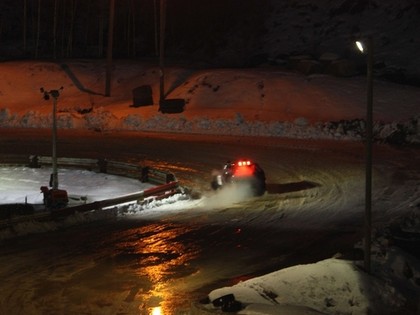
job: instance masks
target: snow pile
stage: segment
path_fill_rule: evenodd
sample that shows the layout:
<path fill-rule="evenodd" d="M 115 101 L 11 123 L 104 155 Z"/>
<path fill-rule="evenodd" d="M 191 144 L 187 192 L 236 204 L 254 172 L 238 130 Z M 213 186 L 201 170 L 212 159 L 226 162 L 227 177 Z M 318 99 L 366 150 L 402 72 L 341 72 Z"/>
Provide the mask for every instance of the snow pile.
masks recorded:
<path fill-rule="evenodd" d="M 408 215 L 402 218 L 391 226 L 376 231 L 372 243 L 371 274 L 366 273 L 363 268 L 363 261 L 351 261 L 340 259 L 339 253 L 336 257 L 311 264 L 294 266 L 261 276 L 240 282 L 230 287 L 223 287 L 210 292 L 207 300 L 203 300 L 197 308 L 211 310 L 238 311 L 238 314 L 386 314 L 406 312 L 411 314 L 412 310 L 418 310 L 418 297 L 420 293 L 420 261 L 416 247 L 419 243 L 420 217 L 418 213 L 414 211 Z M 412 245 L 405 251 L 400 248 L 408 245 Z"/>
<path fill-rule="evenodd" d="M 199 308 L 214 310 L 220 309 L 227 311 L 237 310 L 239 314 L 381 314 L 400 313 L 405 308 L 409 314 L 411 309 L 417 309 L 418 297 L 420 293 L 420 261 L 397 247 L 383 245 L 373 248 L 372 273 L 368 274 L 362 270 L 363 261 L 350 261 L 333 258 L 306 265 L 298 265 L 244 281 L 230 287 L 219 288 L 210 292 L 208 298 Z"/>
<path fill-rule="evenodd" d="M 257 305 L 265 304 L 277 306 L 277 311 L 281 312 L 283 306 L 294 306 L 305 307 L 326 314 L 367 314 L 371 312 L 377 314 L 400 308 L 406 300 L 393 287 L 379 279 L 365 274 L 354 262 L 336 259 L 327 259 L 314 264 L 293 266 L 253 279 L 238 283 L 230 288 L 223 288 L 212 291 L 209 295 L 210 300 L 214 301 L 222 296 L 233 294 L 237 301 L 246 301 L 246 304 L 252 304 L 251 311 L 246 308 L 239 314 L 256 314 Z"/>

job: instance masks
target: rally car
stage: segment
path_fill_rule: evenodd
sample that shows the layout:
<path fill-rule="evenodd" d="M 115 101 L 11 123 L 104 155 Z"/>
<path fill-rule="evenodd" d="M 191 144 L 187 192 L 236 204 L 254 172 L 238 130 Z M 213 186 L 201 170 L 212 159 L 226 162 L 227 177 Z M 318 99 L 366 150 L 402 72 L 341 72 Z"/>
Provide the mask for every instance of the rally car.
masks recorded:
<path fill-rule="evenodd" d="M 241 159 L 233 162 L 229 161 L 225 164 L 222 170 L 215 173 L 212 179 L 211 186 L 214 190 L 216 190 L 228 185 L 235 185 L 246 184 L 251 190 L 252 195 L 257 196 L 263 195 L 266 190 L 265 174 L 262 168 L 256 163 L 250 160 L 245 159 Z"/>

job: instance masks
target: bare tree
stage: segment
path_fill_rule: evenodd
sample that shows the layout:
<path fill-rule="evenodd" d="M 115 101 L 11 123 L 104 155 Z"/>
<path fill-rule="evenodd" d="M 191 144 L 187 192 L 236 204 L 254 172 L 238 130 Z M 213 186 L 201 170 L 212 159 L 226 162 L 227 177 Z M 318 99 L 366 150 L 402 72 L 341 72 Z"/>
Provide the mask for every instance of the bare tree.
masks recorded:
<path fill-rule="evenodd" d="M 97 56 L 100 57 L 104 56 L 103 55 L 103 48 L 104 24 L 105 24 L 104 19 L 105 21 L 104 15 L 103 2 L 101 2 L 100 15 L 99 14 L 98 33 L 98 52 Z"/>
<path fill-rule="evenodd" d="M 58 9 L 58 0 L 54 0 L 54 4 L 53 21 L 53 58 L 56 59 L 57 57 L 57 33 Z"/>
<path fill-rule="evenodd" d="M 37 24 L 36 35 L 35 52 L 34 51 L 35 59 L 39 58 L 38 57 L 39 51 L 40 30 L 41 24 L 41 0 L 38 0 L 37 18 Z"/>
<path fill-rule="evenodd" d="M 23 48 L 24 52 L 26 52 L 27 40 L 27 0 L 24 0 L 23 3 L 23 27 Z"/>
<path fill-rule="evenodd" d="M 164 67 L 164 58 L 165 46 L 164 48 L 165 40 L 165 36 L 166 14 L 166 1 L 164 0 L 160 0 L 160 35 L 159 56 L 160 80 L 160 93 L 159 104 L 162 104 L 165 99 L 165 93 L 164 82 L 165 78 Z"/>
<path fill-rule="evenodd" d="M 126 35 L 127 45 L 127 55 L 130 56 L 134 56 L 135 54 L 135 48 L 136 24 L 135 15 L 136 17 L 135 10 L 135 4 L 133 0 L 129 0 L 129 5 L 127 15 Z"/>
<path fill-rule="evenodd" d="M 70 20 L 69 31 L 68 36 L 66 53 L 66 57 L 68 57 L 72 56 L 73 48 L 73 44 L 74 26 L 76 13 L 77 7 L 77 0 L 71 0 L 70 5 L 71 6 L 70 13 Z"/>
<path fill-rule="evenodd" d="M 107 55 L 106 74 L 106 79 L 105 96 L 111 96 L 111 87 L 112 67 L 113 59 L 112 55 L 113 49 L 113 32 L 114 26 L 115 4 L 115 0 L 110 0 L 109 3 L 110 4 L 109 9 L 109 16 L 108 37 Z"/>
<path fill-rule="evenodd" d="M 155 54 L 157 56 L 159 56 L 159 43 L 158 24 L 158 11 L 157 0 L 154 0 L 154 34 Z"/>

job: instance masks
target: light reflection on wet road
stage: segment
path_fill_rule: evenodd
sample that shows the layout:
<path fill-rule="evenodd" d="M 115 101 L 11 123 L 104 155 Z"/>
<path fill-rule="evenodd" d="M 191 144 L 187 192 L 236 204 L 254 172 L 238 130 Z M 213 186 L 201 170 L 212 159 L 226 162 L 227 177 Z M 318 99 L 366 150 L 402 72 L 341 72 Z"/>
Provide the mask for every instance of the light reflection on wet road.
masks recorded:
<path fill-rule="evenodd" d="M 95 222 L 59 231 L 43 233 L 11 240 L 3 243 L 1 249 L 0 274 L 3 280 L 0 286 L 2 294 L 0 305 L 0 314 L 150 314 L 152 307 L 162 306 L 163 314 L 174 314 L 174 306 L 188 310 L 189 302 L 188 292 L 172 291 L 171 282 L 196 273 L 197 269 L 191 266 L 191 261 L 197 258 L 200 249 L 182 236 L 190 234 L 191 228 L 177 224 L 108 221 Z"/>
<path fill-rule="evenodd" d="M 226 285 L 269 271 L 286 261 L 290 262 L 290 253 L 296 257 L 291 260 L 302 261 L 315 258 L 306 257 L 309 244 L 327 236 L 320 231 L 275 231 L 233 223 L 221 224 L 197 224 L 191 221 L 173 222 L 168 220 L 158 221 L 146 221 L 139 219 L 112 220 L 108 220 L 82 224 L 66 229 L 19 238 L 3 244 L 1 250 L 0 275 L 4 281 L 0 285 L 3 295 L 0 301 L 0 314 L 136 314 L 149 315 L 155 307 L 161 307 L 162 314 L 190 314 L 190 305 L 206 295 L 210 288 Z M 331 240 L 331 252 L 341 245 Z"/>
<path fill-rule="evenodd" d="M 169 223 L 154 223 L 148 225 L 119 232 L 111 236 L 109 241 L 115 247 L 113 259 L 124 265 L 127 268 L 132 270 L 138 277 L 147 279 L 151 285 L 150 290 L 143 292 L 144 288 L 139 287 L 137 292 L 131 292 L 134 298 L 143 301 L 143 305 L 149 305 L 149 307 L 156 307 L 160 305 L 164 314 L 172 314 L 167 308 L 172 308 L 175 301 L 185 299 L 185 297 L 179 296 L 172 291 L 170 283 L 176 279 L 186 277 L 193 274 L 198 271 L 190 265 L 192 260 L 198 257 L 200 249 L 194 243 L 186 241 L 185 237 L 193 228 Z"/>

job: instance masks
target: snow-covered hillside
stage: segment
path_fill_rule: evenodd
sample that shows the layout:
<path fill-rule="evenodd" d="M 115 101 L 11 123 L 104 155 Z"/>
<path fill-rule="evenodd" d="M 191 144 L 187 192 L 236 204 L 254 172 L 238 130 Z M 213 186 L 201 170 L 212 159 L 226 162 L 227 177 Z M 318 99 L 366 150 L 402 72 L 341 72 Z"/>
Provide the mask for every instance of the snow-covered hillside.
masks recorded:
<path fill-rule="evenodd" d="M 158 111 L 159 79 L 157 67 L 134 62 L 117 62 L 114 67 L 111 97 L 104 97 L 104 64 L 99 62 L 77 61 L 59 63 L 26 61 L 0 63 L 0 71 L 3 75 L 0 79 L 0 127 L 50 128 L 52 121 L 52 100 L 46 101 L 40 91 L 41 87 L 48 91 L 63 87 L 58 102 L 58 127 L 73 129 L 162 131 L 186 133 L 292 137 L 297 138 L 316 138 L 360 140 L 364 133 L 364 122 L 366 102 L 366 80 L 364 76 L 341 78 L 320 74 L 306 75 L 274 68 L 196 70 L 187 68 L 171 67 L 167 69 L 165 85 L 168 99 L 181 98 L 186 102 L 184 113 L 175 114 L 163 114 Z M 375 136 L 376 140 L 396 143 L 419 142 L 419 130 L 418 126 L 420 89 L 378 80 L 374 84 L 374 108 Z M 133 88 L 147 85 L 152 87 L 154 106 L 133 107 Z"/>

